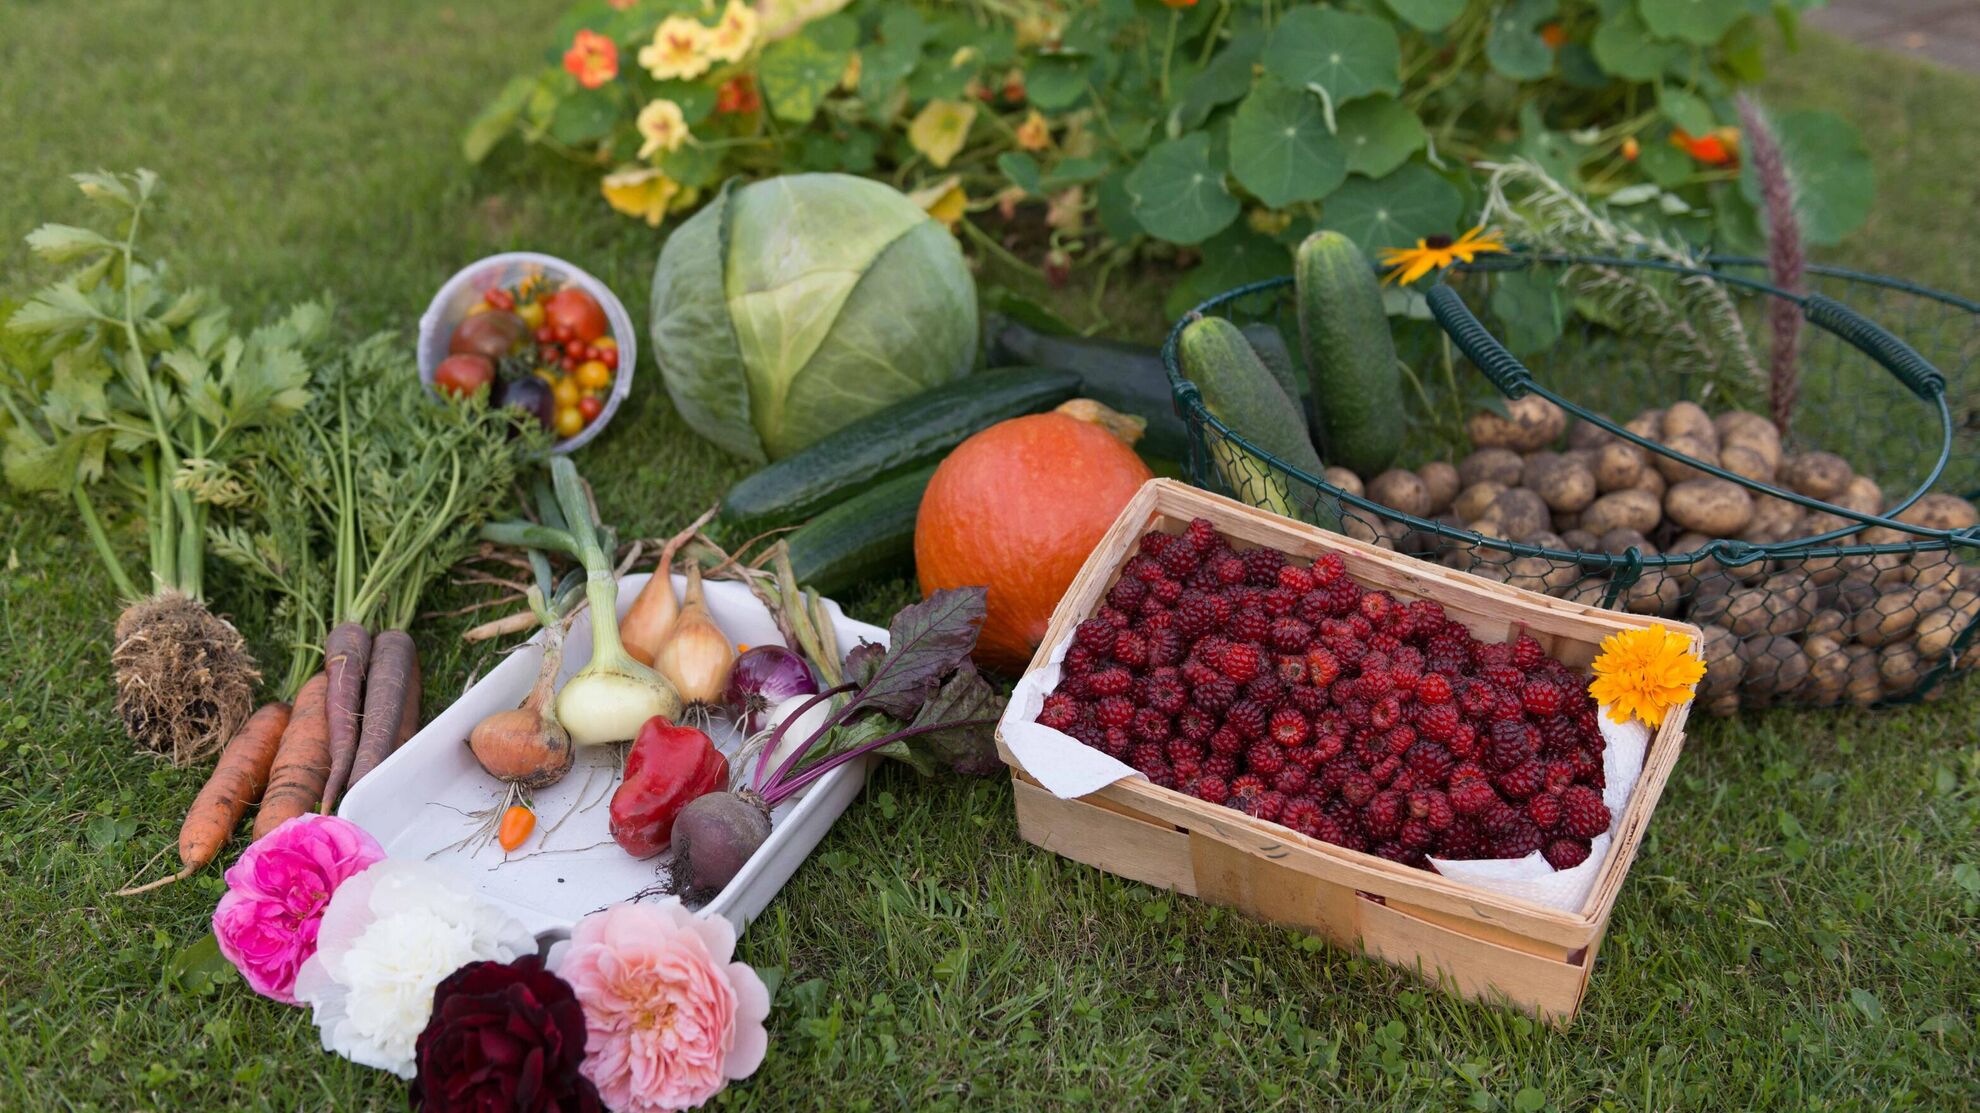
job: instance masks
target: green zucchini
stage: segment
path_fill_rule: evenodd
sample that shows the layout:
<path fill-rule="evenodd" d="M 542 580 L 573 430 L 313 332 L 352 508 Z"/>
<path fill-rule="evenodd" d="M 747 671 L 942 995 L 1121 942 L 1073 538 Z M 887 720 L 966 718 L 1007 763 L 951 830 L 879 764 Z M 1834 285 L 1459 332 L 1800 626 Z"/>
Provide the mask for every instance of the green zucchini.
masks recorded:
<path fill-rule="evenodd" d="M 938 460 L 968 436 L 1002 420 L 1050 408 L 1076 395 L 1080 379 L 1069 371 L 1014 367 L 981 372 L 942 384 L 869 415 L 764 468 L 736 483 L 722 499 L 721 528 L 724 535 L 744 535 L 799 523 L 879 483 Z"/>
<path fill-rule="evenodd" d="M 1199 390 L 1206 409 L 1224 425 L 1283 464 L 1317 477 L 1322 469 L 1296 402 L 1288 397 L 1236 324 L 1222 318 L 1205 316 L 1187 325 L 1181 334 L 1179 348 L 1183 369 Z M 1211 457 L 1229 488 L 1244 502 L 1282 515 L 1300 517 L 1283 470 L 1207 430 Z"/>
<path fill-rule="evenodd" d="M 860 582 L 896 573 L 912 564 L 915 526 L 921 499 L 935 469 L 930 465 L 889 479 L 833 506 L 788 535 L 789 556 L 797 582 L 828 596 Z"/>
<path fill-rule="evenodd" d="M 1308 236 L 1295 253 L 1296 299 L 1301 341 L 1312 386 L 1311 393 L 1321 451 L 1329 464 L 1343 466 L 1363 476 L 1374 476 L 1391 466 L 1405 433 L 1402 381 L 1393 340 L 1374 270 L 1353 242 L 1337 232 L 1321 231 Z"/>
<path fill-rule="evenodd" d="M 1011 320 L 993 317 L 988 327 L 986 357 L 991 364 L 1021 364 L 1065 370 L 1077 374 L 1081 380 L 1080 393 L 1120 412 L 1144 418 L 1148 427 L 1135 448 L 1145 456 L 1167 460 L 1187 460 L 1189 437 L 1175 408 L 1172 390 L 1157 349 L 1116 341 L 1045 334 Z"/>

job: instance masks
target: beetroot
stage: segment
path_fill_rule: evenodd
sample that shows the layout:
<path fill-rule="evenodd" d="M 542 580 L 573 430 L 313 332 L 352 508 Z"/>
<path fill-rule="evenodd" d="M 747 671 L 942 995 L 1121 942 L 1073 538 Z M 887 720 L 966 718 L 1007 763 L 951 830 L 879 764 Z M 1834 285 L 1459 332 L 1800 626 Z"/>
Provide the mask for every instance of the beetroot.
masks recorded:
<path fill-rule="evenodd" d="M 657 715 L 644 723 L 629 753 L 623 778 L 610 803 L 610 830 L 615 841 L 632 856 L 644 858 L 668 847 L 677 817 L 689 803 L 728 782 L 728 762 L 701 730 L 677 725 Z"/>
<path fill-rule="evenodd" d="M 673 828 L 674 861 L 672 867 L 672 889 L 689 896 L 711 896 L 729 883 L 770 835 L 771 825 L 768 807 L 756 793 L 745 790 L 739 793 L 712 792 L 699 796 L 680 811 Z"/>

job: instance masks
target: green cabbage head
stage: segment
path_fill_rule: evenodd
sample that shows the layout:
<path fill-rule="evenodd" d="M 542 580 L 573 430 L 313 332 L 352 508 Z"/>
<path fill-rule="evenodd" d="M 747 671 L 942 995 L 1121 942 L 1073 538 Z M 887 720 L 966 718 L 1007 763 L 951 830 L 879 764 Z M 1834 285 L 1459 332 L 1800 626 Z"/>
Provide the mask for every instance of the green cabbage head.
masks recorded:
<path fill-rule="evenodd" d="M 785 176 L 728 189 L 675 231 L 660 254 L 652 288 L 650 337 L 667 390 L 689 426 L 727 451 L 758 462 L 781 458 L 865 415 L 970 371 L 978 342 L 977 307 L 973 281 L 953 235 L 897 190 L 859 177 L 823 173 Z"/>

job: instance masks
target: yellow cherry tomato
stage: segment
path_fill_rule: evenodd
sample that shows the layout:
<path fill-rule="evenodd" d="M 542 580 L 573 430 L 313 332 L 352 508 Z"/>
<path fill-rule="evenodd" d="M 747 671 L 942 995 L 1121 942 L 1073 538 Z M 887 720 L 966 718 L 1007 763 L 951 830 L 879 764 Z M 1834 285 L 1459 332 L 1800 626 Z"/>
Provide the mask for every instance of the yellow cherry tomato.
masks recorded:
<path fill-rule="evenodd" d="M 575 405 L 569 406 L 560 405 L 556 411 L 555 429 L 559 437 L 570 437 L 582 431 L 586 423 L 584 417 Z"/>
<path fill-rule="evenodd" d="M 588 360 L 577 367 L 574 373 L 578 385 L 587 390 L 599 390 L 610 386 L 612 381 L 612 372 L 600 360 Z"/>
<path fill-rule="evenodd" d="M 546 367 L 539 367 L 532 373 L 546 384 L 554 386 L 558 377 L 557 372 L 550 368 Z"/>
<path fill-rule="evenodd" d="M 596 348 L 613 349 L 617 349 L 616 340 L 609 335 L 605 335 L 592 342 L 592 346 Z"/>
<path fill-rule="evenodd" d="M 468 308 L 465 316 L 472 316 L 492 311 L 494 309 L 487 302 L 478 300 Z"/>
<path fill-rule="evenodd" d="M 558 407 L 575 407 L 581 395 L 579 384 L 570 376 L 560 376 L 552 382 L 552 394 Z"/>
<path fill-rule="evenodd" d="M 532 332 L 543 325 L 544 318 L 544 309 L 539 301 L 529 301 L 518 306 L 515 311 Z"/>

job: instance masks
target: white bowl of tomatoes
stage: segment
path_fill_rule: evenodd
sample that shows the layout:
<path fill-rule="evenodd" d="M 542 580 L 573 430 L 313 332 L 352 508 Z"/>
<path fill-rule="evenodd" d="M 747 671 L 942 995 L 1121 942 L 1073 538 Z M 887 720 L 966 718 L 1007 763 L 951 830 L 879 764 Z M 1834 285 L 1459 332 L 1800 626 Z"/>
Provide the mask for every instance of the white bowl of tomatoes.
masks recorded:
<path fill-rule="evenodd" d="M 488 256 L 460 270 L 442 286 L 420 319 L 418 361 L 423 384 L 442 398 L 470 396 L 486 389 L 493 404 L 516 407 L 536 417 L 557 438 L 552 451 L 569 452 L 587 443 L 605 427 L 630 390 L 636 358 L 636 334 L 624 304 L 600 281 L 567 261 L 541 253 L 513 252 Z"/>

